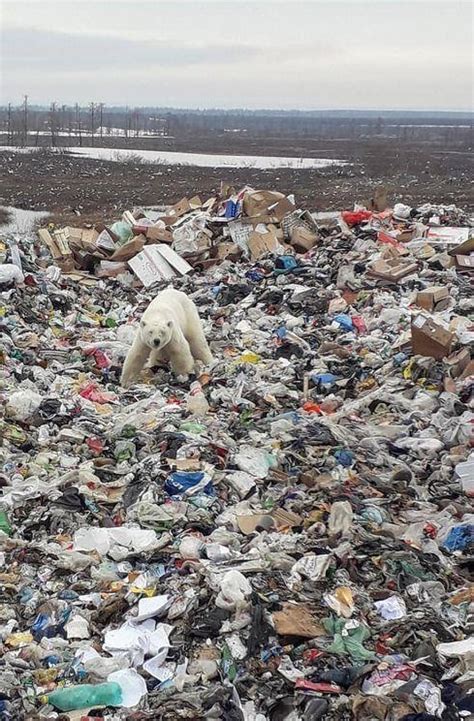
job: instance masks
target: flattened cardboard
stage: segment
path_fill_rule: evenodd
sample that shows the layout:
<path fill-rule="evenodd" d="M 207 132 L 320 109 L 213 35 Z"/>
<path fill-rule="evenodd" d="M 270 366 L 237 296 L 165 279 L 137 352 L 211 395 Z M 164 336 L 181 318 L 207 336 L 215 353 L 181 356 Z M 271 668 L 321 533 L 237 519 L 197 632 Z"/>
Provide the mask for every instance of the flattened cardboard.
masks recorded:
<path fill-rule="evenodd" d="M 193 209 L 187 197 L 184 197 L 170 208 L 168 212 L 168 215 L 174 216 L 176 219 Z"/>
<path fill-rule="evenodd" d="M 177 271 L 178 274 L 185 275 L 191 271 L 192 271 L 192 266 L 184 259 L 180 256 L 171 248 L 167 245 L 161 244 L 159 245 L 150 247 L 156 248 L 161 255 L 172 268 Z"/>
<path fill-rule="evenodd" d="M 254 231 L 250 233 L 247 245 L 250 252 L 250 256 L 252 260 L 257 260 L 268 253 L 275 252 L 279 252 L 280 248 L 280 245 L 276 237 L 271 232 L 263 233 L 258 233 Z"/>
<path fill-rule="evenodd" d="M 422 291 L 419 291 L 416 298 L 416 305 L 430 312 L 434 311 L 438 312 L 444 310 L 449 306 L 450 298 L 449 292 L 447 287 L 439 286 L 431 286 Z"/>
<path fill-rule="evenodd" d="M 267 514 L 254 514 L 252 515 L 240 515 L 236 516 L 237 524 L 241 532 L 245 535 L 249 535 L 255 532 L 259 528 L 263 528 L 268 529 L 273 528 L 275 522 L 271 515 Z"/>
<path fill-rule="evenodd" d="M 294 604 L 286 602 L 282 604 L 282 610 L 272 613 L 272 619 L 276 632 L 280 636 L 295 636 L 305 638 L 314 638 L 325 634 L 324 629 L 315 619 L 310 608 L 305 604 Z"/>
<path fill-rule="evenodd" d="M 290 241 L 292 229 L 296 227 L 305 227 L 319 236 L 319 231 L 317 223 L 309 211 L 296 210 L 285 215 L 281 222 L 281 229 L 285 240 Z"/>
<path fill-rule="evenodd" d="M 189 202 L 190 208 L 194 210 L 202 207 L 202 202 L 199 196 L 197 195 L 193 197 L 189 200 Z"/>
<path fill-rule="evenodd" d="M 147 246 L 139 253 L 128 261 L 128 265 L 146 288 L 150 287 L 154 283 L 160 280 L 169 280 L 177 275 L 174 270 L 160 253 L 156 245 L 151 246 Z"/>
<path fill-rule="evenodd" d="M 118 262 L 125 262 L 132 258 L 141 251 L 145 243 L 146 239 L 144 235 L 138 235 L 116 250 L 107 260 Z"/>
<path fill-rule="evenodd" d="M 420 314 L 413 319 L 411 325 L 411 341 L 413 354 L 438 359 L 442 359 L 449 355 L 453 339 L 453 334 L 435 321 L 427 316 Z"/>
<path fill-rule="evenodd" d="M 246 535 L 253 533 L 260 527 L 268 529 L 275 526 L 277 530 L 296 527 L 302 525 L 303 521 L 302 517 L 295 513 L 281 508 L 277 508 L 270 514 L 258 513 L 250 515 L 237 516 L 237 521 L 240 531 Z"/>
<path fill-rule="evenodd" d="M 94 228 L 83 229 L 82 237 L 82 241 L 86 244 L 96 246 L 97 239 L 99 235 L 98 231 Z"/>

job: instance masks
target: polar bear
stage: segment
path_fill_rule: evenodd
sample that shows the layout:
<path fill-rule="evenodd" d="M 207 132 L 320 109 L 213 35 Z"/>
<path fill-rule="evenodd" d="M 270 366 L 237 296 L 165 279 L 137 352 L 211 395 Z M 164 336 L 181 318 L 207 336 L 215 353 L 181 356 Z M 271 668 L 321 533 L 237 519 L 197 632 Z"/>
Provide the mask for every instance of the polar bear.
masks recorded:
<path fill-rule="evenodd" d="M 213 361 L 195 304 L 182 292 L 169 287 L 159 293 L 150 303 L 144 312 L 133 343 L 126 357 L 121 374 L 121 385 L 127 387 L 140 372 L 148 361 L 151 366 L 155 365 L 160 361 L 169 361 L 173 372 L 178 376 L 186 376 L 193 371 L 196 359 L 207 365 Z"/>

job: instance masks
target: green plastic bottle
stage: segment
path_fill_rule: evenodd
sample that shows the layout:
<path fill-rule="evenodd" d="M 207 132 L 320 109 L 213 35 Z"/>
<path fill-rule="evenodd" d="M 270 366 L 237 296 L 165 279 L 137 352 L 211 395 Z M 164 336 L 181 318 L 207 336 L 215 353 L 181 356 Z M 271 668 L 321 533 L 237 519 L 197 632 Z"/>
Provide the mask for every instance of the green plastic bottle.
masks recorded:
<path fill-rule="evenodd" d="M 9 521 L 8 517 L 5 511 L 0 510 L 0 531 L 2 531 L 8 535 L 9 536 L 13 535 L 12 534 L 12 528 Z"/>
<path fill-rule="evenodd" d="M 96 706 L 121 706 L 123 698 L 121 686 L 115 682 L 109 682 L 96 685 L 86 684 L 57 689 L 43 698 L 48 703 L 63 711 L 68 711 L 86 708 Z"/>

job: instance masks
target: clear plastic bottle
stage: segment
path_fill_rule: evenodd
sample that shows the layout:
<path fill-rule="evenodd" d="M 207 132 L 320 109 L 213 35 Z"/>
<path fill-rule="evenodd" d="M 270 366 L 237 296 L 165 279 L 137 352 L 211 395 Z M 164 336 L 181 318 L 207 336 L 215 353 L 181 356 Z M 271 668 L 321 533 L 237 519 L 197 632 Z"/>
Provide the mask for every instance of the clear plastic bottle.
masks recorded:
<path fill-rule="evenodd" d="M 50 704 L 62 711 L 68 711 L 96 706 L 121 706 L 123 699 L 121 686 L 115 682 L 109 682 L 95 685 L 85 684 L 58 689 L 42 698 L 45 702 Z"/>
<path fill-rule="evenodd" d="M 203 392 L 201 384 L 197 381 L 196 381 L 191 384 L 189 396 L 187 398 L 187 409 L 190 414 L 194 416 L 203 416 L 209 411 L 209 405 Z"/>

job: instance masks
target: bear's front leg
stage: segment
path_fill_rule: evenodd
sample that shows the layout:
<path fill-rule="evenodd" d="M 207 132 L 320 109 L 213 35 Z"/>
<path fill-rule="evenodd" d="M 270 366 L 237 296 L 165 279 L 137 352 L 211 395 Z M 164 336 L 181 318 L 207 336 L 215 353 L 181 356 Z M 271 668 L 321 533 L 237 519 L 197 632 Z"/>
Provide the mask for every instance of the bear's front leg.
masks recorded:
<path fill-rule="evenodd" d="M 151 368 L 162 365 L 165 360 L 163 353 L 159 348 L 151 350 L 148 362 L 148 367 Z"/>
<path fill-rule="evenodd" d="M 137 334 L 133 343 L 126 357 L 123 367 L 120 382 L 123 387 L 128 387 L 133 379 L 136 378 L 145 365 L 150 353 L 150 349 L 144 344 L 142 342 Z"/>
<path fill-rule="evenodd" d="M 194 360 L 189 345 L 183 335 L 179 342 L 173 342 L 169 344 L 167 353 L 173 373 L 178 377 L 183 377 L 184 381 L 189 374 L 193 372 L 194 368 Z"/>

